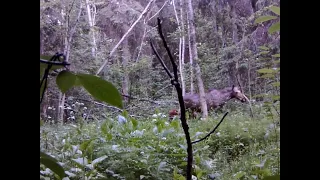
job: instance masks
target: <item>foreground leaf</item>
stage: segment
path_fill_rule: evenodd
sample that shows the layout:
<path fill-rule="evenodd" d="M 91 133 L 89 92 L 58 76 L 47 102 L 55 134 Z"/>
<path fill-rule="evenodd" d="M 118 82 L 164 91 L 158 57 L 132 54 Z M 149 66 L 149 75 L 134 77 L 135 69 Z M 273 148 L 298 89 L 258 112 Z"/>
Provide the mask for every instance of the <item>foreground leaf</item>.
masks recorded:
<path fill-rule="evenodd" d="M 271 34 L 275 32 L 281 31 L 280 30 L 280 21 L 277 22 L 273 24 L 273 25 L 269 27 L 268 32 Z"/>
<path fill-rule="evenodd" d="M 50 158 L 40 157 L 40 163 L 44 165 L 59 176 L 60 178 L 64 178 L 66 176 L 65 173 L 64 169 L 55 161 Z"/>
<path fill-rule="evenodd" d="M 280 175 L 274 175 L 272 176 L 267 176 L 264 178 L 262 179 L 265 180 L 280 180 Z"/>
<path fill-rule="evenodd" d="M 275 16 L 262 16 L 258 18 L 255 20 L 255 23 L 260 23 L 271 20 L 276 19 L 278 18 Z"/>
<path fill-rule="evenodd" d="M 64 93 L 70 89 L 70 88 L 74 86 L 77 76 L 72 73 L 68 71 L 64 70 L 65 71 L 61 71 L 58 75 L 56 79 L 56 82 L 60 90 Z"/>
<path fill-rule="evenodd" d="M 280 7 L 275 6 L 271 6 L 269 9 L 276 14 L 280 16 Z"/>
<path fill-rule="evenodd" d="M 122 99 L 120 94 L 114 85 L 109 82 L 102 79 L 96 76 L 87 74 L 78 74 L 77 76 L 79 80 L 85 89 L 95 98 L 122 109 Z"/>
<path fill-rule="evenodd" d="M 280 54 L 275 54 L 271 56 L 275 57 L 279 57 L 280 59 Z"/>
<path fill-rule="evenodd" d="M 269 50 L 269 48 L 265 46 L 260 46 L 257 48 L 267 51 L 265 50 Z"/>
<path fill-rule="evenodd" d="M 41 151 L 40 152 L 40 158 L 52 159 L 50 160 L 57 162 L 57 160 L 51 156 Z"/>
<path fill-rule="evenodd" d="M 265 68 L 263 68 L 256 71 L 259 73 L 274 73 L 274 70 Z"/>

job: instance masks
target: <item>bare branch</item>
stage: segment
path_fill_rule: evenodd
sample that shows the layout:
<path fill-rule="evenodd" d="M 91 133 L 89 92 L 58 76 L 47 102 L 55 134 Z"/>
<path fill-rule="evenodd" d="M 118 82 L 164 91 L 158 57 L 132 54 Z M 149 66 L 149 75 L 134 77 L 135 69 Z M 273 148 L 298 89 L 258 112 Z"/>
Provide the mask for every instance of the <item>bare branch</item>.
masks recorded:
<path fill-rule="evenodd" d="M 147 20 L 149 21 L 157 15 L 157 14 L 161 12 L 161 11 L 164 7 L 168 1 L 169 0 L 165 1 L 163 5 L 159 10 L 160 11 L 158 11 L 150 18 Z"/>
<path fill-rule="evenodd" d="M 228 113 L 229 112 L 226 112 L 220 121 L 211 132 L 210 132 L 204 137 L 196 141 L 193 141 L 192 144 L 194 144 L 202 141 L 209 137 L 211 134 L 215 132 L 215 131 L 220 125 Z"/>
<path fill-rule="evenodd" d="M 178 83 L 178 71 L 177 64 L 176 64 L 172 55 L 166 41 L 165 40 L 162 30 L 161 26 L 161 22 L 160 18 L 157 18 L 158 22 L 158 30 L 161 38 L 163 42 L 163 44 L 168 54 L 170 60 L 172 64 L 174 73 L 174 79 L 177 80 Z"/>
<path fill-rule="evenodd" d="M 158 53 L 154 47 L 152 40 L 150 38 L 150 44 L 152 48 L 152 49 L 154 52 L 156 56 L 159 60 L 161 64 L 170 78 L 171 80 L 173 78 L 166 65 L 165 65 L 163 60 Z"/>
<path fill-rule="evenodd" d="M 132 30 L 135 26 L 148 11 L 149 8 L 151 4 L 154 0 L 150 0 L 149 2 L 143 11 L 138 18 L 132 25 L 129 29 L 123 36 L 113 49 L 111 51 L 109 55 L 106 59 L 102 66 L 99 68 L 96 74 L 97 75 L 101 72 L 108 62 L 109 58 L 112 56 L 115 51 L 126 37 Z"/>

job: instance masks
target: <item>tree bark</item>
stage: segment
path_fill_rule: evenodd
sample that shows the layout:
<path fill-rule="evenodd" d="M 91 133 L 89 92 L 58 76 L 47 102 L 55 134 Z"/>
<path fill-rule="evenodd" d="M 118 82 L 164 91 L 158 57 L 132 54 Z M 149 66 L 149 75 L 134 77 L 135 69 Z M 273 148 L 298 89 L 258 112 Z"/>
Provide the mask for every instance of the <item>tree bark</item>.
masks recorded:
<path fill-rule="evenodd" d="M 195 73 L 198 87 L 199 89 L 200 101 L 202 113 L 202 117 L 205 119 L 207 119 L 208 115 L 207 105 L 205 97 L 205 94 L 203 82 L 201 76 L 201 71 L 200 67 L 198 63 L 198 57 L 196 43 L 195 23 L 194 22 L 194 14 L 191 0 L 188 0 L 188 22 L 190 31 L 189 32 L 189 44 L 192 45 L 188 48 L 192 50 L 189 52 L 193 52 L 190 55 L 193 61 L 193 65 L 195 69 Z"/>

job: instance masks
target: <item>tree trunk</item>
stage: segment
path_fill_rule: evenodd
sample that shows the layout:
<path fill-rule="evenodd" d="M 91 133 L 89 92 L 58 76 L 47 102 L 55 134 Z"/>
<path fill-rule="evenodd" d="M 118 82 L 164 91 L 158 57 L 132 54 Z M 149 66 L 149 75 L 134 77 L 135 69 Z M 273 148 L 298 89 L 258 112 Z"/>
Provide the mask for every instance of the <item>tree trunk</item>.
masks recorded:
<path fill-rule="evenodd" d="M 201 71 L 200 67 L 198 63 L 198 57 L 196 43 L 196 38 L 195 29 L 194 16 L 192 4 L 192 0 L 188 0 L 188 22 L 190 30 L 189 33 L 189 42 L 191 51 L 190 58 L 192 58 L 194 67 L 195 68 L 197 84 L 199 89 L 200 101 L 202 113 L 202 117 L 205 119 L 207 119 L 208 115 L 207 105 L 205 97 L 205 94 L 203 82 L 201 76 Z M 192 57 L 191 55 L 192 53 Z"/>
<path fill-rule="evenodd" d="M 194 89 L 193 78 L 194 77 L 193 72 L 193 55 L 191 42 L 191 38 L 190 33 L 191 35 L 190 27 L 189 18 L 190 14 L 187 10 L 187 21 L 188 37 L 188 44 L 189 56 L 189 60 L 190 68 L 189 66 L 190 76 L 190 93 L 192 94 L 194 93 Z"/>
<path fill-rule="evenodd" d="M 183 97 L 185 95 L 185 91 L 184 74 L 183 70 L 184 68 L 184 59 L 182 59 L 184 51 L 183 47 L 184 43 L 183 23 L 183 19 L 181 19 L 181 23 L 180 23 L 178 14 L 176 9 L 175 2 L 176 1 L 172 0 L 174 1 L 172 2 L 175 14 L 176 19 L 178 26 L 179 32 L 180 30 L 179 47 L 179 68 L 181 79 L 182 93 Z M 183 10 L 181 5 L 180 11 L 181 18 L 183 17 L 182 14 Z M 182 6 L 182 3 L 180 3 L 181 4 Z"/>
<path fill-rule="evenodd" d="M 87 11 L 88 21 L 90 28 L 90 33 L 92 37 L 92 49 L 91 47 L 92 57 L 94 57 L 95 59 L 96 55 L 96 43 L 94 27 L 95 23 L 95 17 L 96 9 L 94 3 L 89 4 L 89 0 L 86 0 L 86 7 Z M 90 10 L 90 6 L 92 6 L 92 11 Z"/>
<path fill-rule="evenodd" d="M 127 68 L 128 60 L 130 59 L 130 55 L 128 43 L 128 39 L 127 38 L 123 41 L 122 48 L 122 65 L 124 74 L 123 74 L 122 91 L 124 94 L 128 94 L 129 90 L 129 76 Z M 126 101 L 129 99 L 125 97 L 124 96 L 124 100 Z"/>
<path fill-rule="evenodd" d="M 184 20 L 183 15 L 184 17 L 184 12 L 183 10 L 185 6 L 184 5 L 183 0 L 180 0 L 180 11 L 181 23 L 182 39 L 181 56 L 181 60 L 182 72 L 184 72 L 185 56 L 185 29 Z M 184 97 L 185 94 L 185 82 L 184 78 L 183 81 L 181 78 L 182 86 L 182 91 Z"/>
<path fill-rule="evenodd" d="M 42 55 L 44 52 L 44 33 L 42 29 L 40 29 L 40 54 Z"/>
<path fill-rule="evenodd" d="M 235 7 L 231 5 L 231 9 L 232 25 L 232 32 L 233 42 L 236 44 L 238 41 L 238 31 L 237 27 L 236 22 L 237 15 L 236 14 Z"/>

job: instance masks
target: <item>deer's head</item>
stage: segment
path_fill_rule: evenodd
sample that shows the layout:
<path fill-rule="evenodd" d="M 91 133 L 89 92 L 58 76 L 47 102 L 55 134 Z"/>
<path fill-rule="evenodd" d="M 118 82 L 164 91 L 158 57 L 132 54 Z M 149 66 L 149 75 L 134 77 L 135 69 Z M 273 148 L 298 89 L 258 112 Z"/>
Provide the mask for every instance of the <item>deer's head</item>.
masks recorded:
<path fill-rule="evenodd" d="M 235 98 L 241 101 L 241 102 L 245 102 L 250 100 L 243 94 L 239 88 L 239 87 L 233 85 L 232 87 L 231 98 Z"/>

